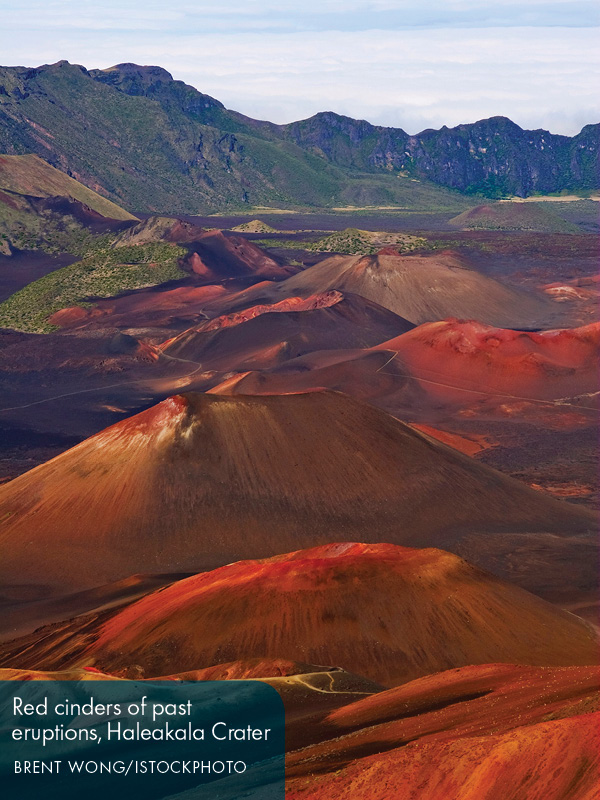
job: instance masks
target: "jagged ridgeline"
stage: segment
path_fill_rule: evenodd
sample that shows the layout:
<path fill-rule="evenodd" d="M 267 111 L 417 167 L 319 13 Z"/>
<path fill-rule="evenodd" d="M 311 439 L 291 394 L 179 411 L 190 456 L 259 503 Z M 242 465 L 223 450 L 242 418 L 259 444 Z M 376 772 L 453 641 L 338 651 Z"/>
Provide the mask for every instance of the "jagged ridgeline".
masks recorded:
<path fill-rule="evenodd" d="M 401 129 L 380 127 L 327 112 L 285 126 L 257 121 L 225 108 L 222 103 L 177 80 L 162 68 L 122 64 L 106 70 L 90 70 L 64 61 L 36 68 L 0 68 L 0 151 L 12 154 L 37 153 L 87 186 L 132 210 L 180 213 L 258 205 L 289 207 L 332 207 L 348 205 L 397 205 L 407 208 L 462 211 L 473 203 L 465 195 L 481 193 L 491 197 L 562 191 L 591 191 L 598 187 L 599 125 L 588 125 L 576 137 L 557 136 L 541 130 L 527 131 L 500 116 L 451 129 L 427 130 L 413 137 Z"/>

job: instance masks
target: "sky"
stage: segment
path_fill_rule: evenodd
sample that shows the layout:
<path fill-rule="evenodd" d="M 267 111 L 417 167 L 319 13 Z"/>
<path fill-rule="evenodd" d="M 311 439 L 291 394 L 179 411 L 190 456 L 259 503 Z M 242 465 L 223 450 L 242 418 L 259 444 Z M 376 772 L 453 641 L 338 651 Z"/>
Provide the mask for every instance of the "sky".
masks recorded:
<path fill-rule="evenodd" d="M 508 116 L 524 128 L 542 128 L 569 135 L 600 119 L 600 4 L 595 0 L 307 0 L 237 0 L 217 2 L 169 2 L 159 0 L 0 0 L 0 62 L 5 65 L 35 66 L 64 59 L 92 68 L 104 68 L 123 62 L 161 65 L 178 78 L 250 117 L 285 123 L 327 110 L 416 133 L 428 127 L 451 126 L 497 115 Z"/>

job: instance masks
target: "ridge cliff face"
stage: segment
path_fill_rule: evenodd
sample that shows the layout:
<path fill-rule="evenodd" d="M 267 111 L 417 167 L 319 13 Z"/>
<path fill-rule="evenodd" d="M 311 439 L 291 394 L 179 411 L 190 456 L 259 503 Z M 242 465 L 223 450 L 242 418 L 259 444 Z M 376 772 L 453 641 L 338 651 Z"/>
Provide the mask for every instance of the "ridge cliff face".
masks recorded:
<path fill-rule="evenodd" d="M 588 125 L 575 137 L 556 135 L 544 130 L 524 130 L 507 118 L 499 116 L 451 128 L 444 126 L 439 130 L 429 129 L 411 137 L 401 129 L 375 126 L 366 122 L 327 112 L 282 127 L 283 133 L 301 147 L 310 149 L 338 166 L 377 171 L 405 171 L 412 175 L 469 194 L 479 193 L 492 197 L 512 194 L 525 197 L 534 192 L 554 192 L 566 189 L 594 189 L 597 185 L 600 125 Z"/>

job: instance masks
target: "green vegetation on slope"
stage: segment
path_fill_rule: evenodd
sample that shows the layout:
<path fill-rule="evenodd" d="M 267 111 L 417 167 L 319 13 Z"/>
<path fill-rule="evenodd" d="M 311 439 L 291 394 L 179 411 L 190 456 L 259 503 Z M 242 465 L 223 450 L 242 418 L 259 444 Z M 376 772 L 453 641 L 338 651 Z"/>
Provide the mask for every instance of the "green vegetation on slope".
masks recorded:
<path fill-rule="evenodd" d="M 20 156 L 0 155 L 0 253 L 10 255 L 14 248 L 22 250 L 43 250 L 49 253 L 67 252 L 82 256 L 97 238 L 86 226 L 106 219 L 124 221 L 136 221 L 136 217 L 39 158 L 32 154 Z"/>
<path fill-rule="evenodd" d="M 234 232 L 261 233 L 279 233 L 279 231 L 261 220 L 257 219 L 238 225 L 230 229 Z"/>
<path fill-rule="evenodd" d="M 265 206 L 301 208 L 342 205 L 402 205 L 408 208 L 462 210 L 471 204 L 458 194 L 427 182 L 415 183 L 384 171 L 377 173 L 348 169 L 329 162 L 314 150 L 300 147 L 275 126 L 264 126 L 236 115 L 192 89 L 170 79 L 168 74 L 154 68 L 139 68 L 125 80 L 126 69 L 115 68 L 106 74 L 90 73 L 79 66 L 63 62 L 34 69 L 0 67 L 0 150 L 18 154 L 36 152 L 58 166 L 67 165 L 71 175 L 130 208 L 146 212 L 195 214 L 199 212 Z"/>
<path fill-rule="evenodd" d="M 0 253 L 10 255 L 14 247 L 20 250 L 41 250 L 50 254 L 55 254 L 68 252 L 74 255 L 83 255 L 97 240 L 103 241 L 104 237 L 95 235 L 72 215 L 57 212 L 40 204 L 36 204 L 37 198 L 30 198 L 0 189 Z"/>
<path fill-rule="evenodd" d="M 562 201 L 558 200 L 548 201 L 541 201 L 535 204 L 548 209 L 556 216 L 568 223 L 576 227 L 579 231 L 584 231 L 597 232 L 600 228 L 600 202 L 589 198 L 572 201 Z M 534 204 L 532 200 L 530 204 Z"/>
<path fill-rule="evenodd" d="M 575 233 L 579 232 L 579 227 L 555 214 L 553 210 L 535 202 L 498 202 L 479 206 L 468 210 L 449 220 L 450 224 L 465 230 L 491 230 Z"/>
<path fill-rule="evenodd" d="M 171 243 L 154 243 L 114 249 L 104 246 L 92 251 L 79 262 L 53 272 L 23 288 L 0 305 L 0 326 L 33 333 L 44 333 L 55 329 L 47 320 L 54 312 L 73 305 L 89 306 L 92 298 L 114 296 L 124 291 L 158 284 L 183 277 L 178 261 L 185 255 L 185 249 Z"/>
<path fill-rule="evenodd" d="M 348 254 L 359 254 L 366 255 L 375 253 L 384 247 L 392 247 L 399 252 L 409 252 L 427 245 L 425 238 L 408 235 L 365 231 L 354 228 L 349 228 L 332 234 L 307 245 L 306 249 L 321 252 L 334 252 Z"/>

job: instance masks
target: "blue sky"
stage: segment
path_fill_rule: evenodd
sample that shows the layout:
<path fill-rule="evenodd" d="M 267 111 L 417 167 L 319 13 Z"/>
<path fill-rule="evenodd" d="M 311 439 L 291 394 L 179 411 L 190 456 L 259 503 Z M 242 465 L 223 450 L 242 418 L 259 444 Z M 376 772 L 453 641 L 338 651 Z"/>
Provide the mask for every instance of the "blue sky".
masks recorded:
<path fill-rule="evenodd" d="M 599 95 L 600 75 L 600 4 L 595 0 L 490 0 L 430 0 L 305 0 L 301 3 L 252 0 L 225 2 L 181 2 L 172 7 L 159 0 L 0 0 L 0 61 L 4 64 L 34 66 L 64 58 L 92 69 L 126 61 L 161 65 L 177 77 L 248 115 L 283 123 L 324 110 L 332 110 L 381 124 L 399 126 L 412 133 L 427 127 L 452 125 L 498 114 L 507 115 L 524 127 L 541 127 L 572 135 L 586 123 L 600 121 Z"/>

